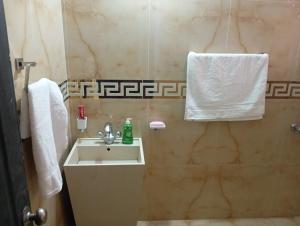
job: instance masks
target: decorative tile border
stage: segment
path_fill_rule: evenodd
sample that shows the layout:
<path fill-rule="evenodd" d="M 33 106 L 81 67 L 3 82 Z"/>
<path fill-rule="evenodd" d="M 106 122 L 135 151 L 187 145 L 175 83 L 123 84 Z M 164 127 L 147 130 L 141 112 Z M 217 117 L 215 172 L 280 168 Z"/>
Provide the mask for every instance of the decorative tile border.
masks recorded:
<path fill-rule="evenodd" d="M 266 96 L 267 99 L 300 99 L 300 82 L 298 81 L 268 81 L 267 85 Z"/>
<path fill-rule="evenodd" d="M 86 81 L 80 80 L 82 81 L 69 81 L 68 84 L 69 95 L 72 97 L 95 98 L 132 98 L 137 99 L 148 98 L 184 98 L 186 85 L 184 81 L 164 81 L 142 80 L 92 80 Z"/>
<path fill-rule="evenodd" d="M 87 98 L 119 98 L 142 99 L 151 99 L 155 98 L 166 99 L 184 99 L 186 95 L 186 82 L 182 80 L 70 80 L 68 81 L 64 81 L 60 86 L 65 100 L 70 97 Z M 266 95 L 266 99 L 300 99 L 300 81 L 268 81 Z"/>
<path fill-rule="evenodd" d="M 65 81 L 61 83 L 58 85 L 62 93 L 62 94 L 65 102 L 69 97 L 68 90 L 68 82 L 66 79 Z"/>

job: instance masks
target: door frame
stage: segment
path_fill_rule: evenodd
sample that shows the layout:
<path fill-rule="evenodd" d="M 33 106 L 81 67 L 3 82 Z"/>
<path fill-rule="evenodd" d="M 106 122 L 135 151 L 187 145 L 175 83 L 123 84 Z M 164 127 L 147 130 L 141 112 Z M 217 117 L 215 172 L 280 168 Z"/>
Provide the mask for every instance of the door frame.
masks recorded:
<path fill-rule="evenodd" d="M 19 226 L 23 225 L 23 208 L 30 205 L 29 200 L 24 163 L 24 159 L 22 149 L 22 144 L 19 129 L 19 122 L 16 105 L 13 79 L 9 51 L 9 47 L 5 17 L 3 0 L 0 0 L 0 210 L 0 225 L 11 226 Z"/>

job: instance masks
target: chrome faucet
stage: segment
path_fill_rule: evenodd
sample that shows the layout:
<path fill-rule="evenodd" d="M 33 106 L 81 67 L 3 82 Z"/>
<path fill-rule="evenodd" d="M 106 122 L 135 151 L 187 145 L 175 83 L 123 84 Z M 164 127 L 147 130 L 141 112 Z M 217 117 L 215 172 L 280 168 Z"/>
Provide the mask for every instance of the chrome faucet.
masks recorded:
<path fill-rule="evenodd" d="M 105 144 L 113 144 L 116 138 L 121 138 L 121 133 L 122 132 L 118 131 L 115 133 L 114 134 L 112 124 L 111 122 L 107 122 L 104 127 L 104 132 L 100 132 L 102 131 L 97 132 L 97 135 L 101 137 L 104 141 Z"/>

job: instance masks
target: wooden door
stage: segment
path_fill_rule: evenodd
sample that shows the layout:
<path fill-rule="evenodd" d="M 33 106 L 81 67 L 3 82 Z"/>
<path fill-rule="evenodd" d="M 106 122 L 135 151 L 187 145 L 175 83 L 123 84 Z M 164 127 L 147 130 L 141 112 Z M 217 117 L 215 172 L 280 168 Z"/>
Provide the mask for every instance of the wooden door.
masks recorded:
<path fill-rule="evenodd" d="M 3 4 L 3 0 L 0 0 L 0 226 L 19 226 L 23 225 L 23 211 L 26 206 L 30 207 L 29 196 L 27 188 L 26 178 L 22 150 L 22 145 L 19 130 L 18 116 L 17 113 L 11 64 L 9 56 L 9 50 L 7 32 Z"/>

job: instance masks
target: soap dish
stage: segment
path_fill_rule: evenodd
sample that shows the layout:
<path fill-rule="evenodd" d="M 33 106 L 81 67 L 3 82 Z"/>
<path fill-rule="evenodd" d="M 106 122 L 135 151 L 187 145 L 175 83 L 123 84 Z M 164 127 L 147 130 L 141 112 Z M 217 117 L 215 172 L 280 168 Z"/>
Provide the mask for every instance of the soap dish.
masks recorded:
<path fill-rule="evenodd" d="M 149 123 L 150 130 L 151 129 L 157 130 L 161 129 L 165 129 L 166 128 L 166 124 L 164 122 L 160 121 L 153 121 Z"/>

